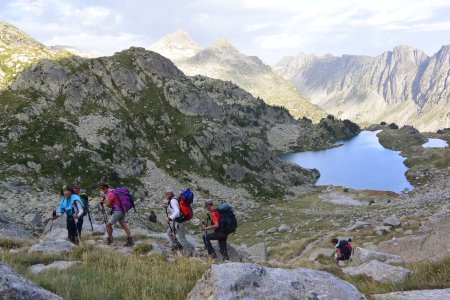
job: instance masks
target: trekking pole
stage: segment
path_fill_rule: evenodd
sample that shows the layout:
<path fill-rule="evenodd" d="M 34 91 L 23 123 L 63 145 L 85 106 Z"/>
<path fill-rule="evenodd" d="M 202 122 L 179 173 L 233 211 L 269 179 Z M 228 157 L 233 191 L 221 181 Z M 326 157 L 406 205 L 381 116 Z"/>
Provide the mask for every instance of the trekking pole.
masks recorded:
<path fill-rule="evenodd" d="M 175 223 L 173 226 L 173 229 L 169 221 L 168 225 L 171 233 L 172 241 L 176 244 L 178 249 L 183 249 L 183 248 L 176 235 Z M 168 221 L 169 220 L 169 216 L 168 214 L 167 207 L 165 207 L 165 210 Z"/>
<path fill-rule="evenodd" d="M 88 208 L 86 208 L 88 217 L 91 227 L 91 231 L 93 232 L 94 231 L 92 222 L 90 212 Z"/>
<path fill-rule="evenodd" d="M 101 205 L 101 209 L 103 217 L 103 219 L 106 226 L 107 223 L 107 217 L 105 209 L 103 203 L 99 204 Z"/>

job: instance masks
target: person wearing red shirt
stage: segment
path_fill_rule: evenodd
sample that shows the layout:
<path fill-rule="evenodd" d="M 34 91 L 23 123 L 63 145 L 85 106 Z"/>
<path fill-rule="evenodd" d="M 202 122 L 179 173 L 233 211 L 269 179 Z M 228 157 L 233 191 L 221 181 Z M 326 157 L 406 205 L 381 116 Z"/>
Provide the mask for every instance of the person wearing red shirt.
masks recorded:
<path fill-rule="evenodd" d="M 213 200 L 205 200 L 205 207 L 211 214 L 211 226 L 207 226 L 209 225 L 205 223 L 201 224 L 203 228 L 206 232 L 203 238 L 205 245 L 209 255 L 213 258 L 217 258 L 214 248 L 211 243 L 211 240 L 218 240 L 219 247 L 223 260 L 230 260 L 227 251 L 227 238 L 228 234 L 224 232 L 223 228 L 221 228 L 220 223 L 220 214 L 216 210 Z M 206 231 L 211 229 L 215 231 L 208 234 Z"/>

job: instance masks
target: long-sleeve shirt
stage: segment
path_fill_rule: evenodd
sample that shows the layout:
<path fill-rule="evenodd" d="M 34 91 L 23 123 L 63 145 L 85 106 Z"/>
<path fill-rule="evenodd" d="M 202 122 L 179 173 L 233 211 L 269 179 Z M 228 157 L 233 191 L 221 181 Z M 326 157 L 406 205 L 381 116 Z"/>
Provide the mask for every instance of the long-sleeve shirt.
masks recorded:
<path fill-rule="evenodd" d="M 180 209 L 178 201 L 176 198 L 172 198 L 169 202 L 169 207 L 168 207 L 170 215 L 169 218 L 172 220 L 174 220 L 180 216 Z"/>
<path fill-rule="evenodd" d="M 70 198 L 71 199 L 66 199 L 66 197 L 62 197 L 60 204 L 57 209 L 57 215 L 60 216 L 64 213 L 68 213 L 70 215 L 76 214 L 79 218 L 84 212 L 83 206 L 79 196 L 75 194 L 72 194 Z"/>

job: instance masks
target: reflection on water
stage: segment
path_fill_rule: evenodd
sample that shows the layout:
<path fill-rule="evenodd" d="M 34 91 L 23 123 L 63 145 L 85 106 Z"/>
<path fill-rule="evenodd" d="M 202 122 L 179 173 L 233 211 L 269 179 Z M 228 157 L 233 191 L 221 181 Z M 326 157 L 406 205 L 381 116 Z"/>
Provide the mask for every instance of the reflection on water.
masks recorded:
<path fill-rule="evenodd" d="M 319 185 L 336 185 L 343 186 L 355 189 L 365 189 L 389 191 L 400 192 L 406 188 L 412 190 L 413 186 L 406 180 L 405 173 L 408 169 L 402 162 L 406 159 L 398 154 L 401 152 L 385 149 L 378 141 L 377 132 L 363 131 L 357 136 L 349 140 L 341 142 L 342 146 L 328 150 L 301 152 L 282 155 L 280 159 L 286 161 L 295 163 L 305 168 L 314 168 L 318 169 L 321 175 L 317 183 Z"/>
<path fill-rule="evenodd" d="M 429 148 L 443 148 L 448 147 L 448 145 L 447 141 L 441 139 L 429 138 L 427 143 L 423 144 L 422 147 Z"/>

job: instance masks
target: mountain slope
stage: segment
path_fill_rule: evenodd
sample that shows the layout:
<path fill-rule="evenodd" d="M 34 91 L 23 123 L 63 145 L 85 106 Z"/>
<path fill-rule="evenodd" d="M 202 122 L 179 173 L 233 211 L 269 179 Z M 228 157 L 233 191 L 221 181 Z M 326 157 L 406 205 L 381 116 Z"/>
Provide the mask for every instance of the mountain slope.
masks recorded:
<path fill-rule="evenodd" d="M 383 121 L 394 122 L 401 124 L 411 124 L 422 130 L 433 130 L 450 126 L 450 50 L 450 44 L 443 47 L 430 58 L 422 51 L 405 46 L 399 46 L 390 51 L 375 57 L 345 55 L 341 57 L 336 57 L 329 55 L 322 56 L 301 54 L 296 57 L 286 57 L 273 66 L 273 70 L 278 74 L 292 81 L 311 101 L 330 113 L 342 118 L 347 118 L 362 124 L 366 124 Z"/>
<path fill-rule="evenodd" d="M 292 84 L 286 80 L 272 72 L 271 68 L 263 63 L 260 59 L 254 56 L 247 56 L 241 53 L 225 39 L 220 39 L 213 43 L 210 47 L 203 49 L 199 49 L 199 46 L 192 41 L 188 34 L 177 31 L 162 38 L 150 47 L 150 49 L 167 57 L 173 61 L 186 75 L 193 76 L 198 74 L 209 77 L 234 82 L 242 88 L 250 92 L 253 96 L 261 98 L 268 104 L 282 106 L 288 109 L 293 116 L 300 117 L 306 116 L 316 122 L 325 117 L 325 113 L 320 109 L 302 97 L 298 89 Z"/>
<path fill-rule="evenodd" d="M 200 198 L 209 197 L 230 201 L 239 209 L 246 210 L 257 207 L 259 201 L 267 201 L 288 195 L 299 195 L 309 190 L 319 174 L 316 170 L 306 170 L 283 162 L 277 158 L 277 152 L 330 147 L 336 139 L 357 134 L 359 130 L 347 122 L 333 121 L 332 125 L 324 123 L 316 125 L 307 120 L 296 120 L 283 108 L 272 107 L 232 83 L 199 76 L 187 77 L 171 61 L 156 53 L 140 48 L 130 48 L 113 56 L 89 59 L 74 56 L 39 61 L 13 77 L 6 87 L 0 89 L 0 149 L 2 156 L 0 163 L 0 208 L 16 216 L 18 210 L 24 215 L 48 211 L 52 191 L 65 182 L 85 187 L 93 191 L 99 179 L 104 178 L 114 185 L 128 185 L 134 190 L 140 203 L 146 207 L 160 207 L 161 188 L 169 184 L 179 189 L 187 185 L 192 187 Z M 16 201 L 16 193 L 23 195 L 23 199 Z"/>

